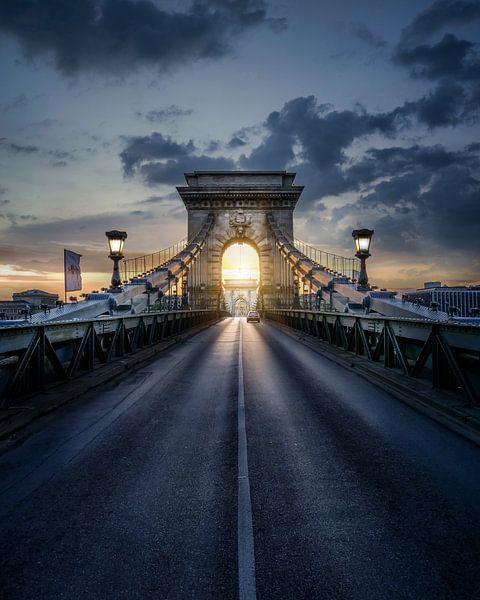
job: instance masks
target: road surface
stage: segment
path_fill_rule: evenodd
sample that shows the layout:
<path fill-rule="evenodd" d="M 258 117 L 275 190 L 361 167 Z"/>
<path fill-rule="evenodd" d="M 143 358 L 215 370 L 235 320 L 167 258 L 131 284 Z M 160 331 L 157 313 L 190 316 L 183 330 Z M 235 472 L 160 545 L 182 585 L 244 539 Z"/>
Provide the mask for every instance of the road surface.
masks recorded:
<path fill-rule="evenodd" d="M 480 599 L 480 449 L 398 401 L 354 373 L 342 368 L 268 323 L 248 324 L 242 319 L 227 319 L 169 350 L 139 370 L 53 413 L 24 443 L 0 456 L 0 597 L 7 599 L 222 599 L 422 599 Z"/>

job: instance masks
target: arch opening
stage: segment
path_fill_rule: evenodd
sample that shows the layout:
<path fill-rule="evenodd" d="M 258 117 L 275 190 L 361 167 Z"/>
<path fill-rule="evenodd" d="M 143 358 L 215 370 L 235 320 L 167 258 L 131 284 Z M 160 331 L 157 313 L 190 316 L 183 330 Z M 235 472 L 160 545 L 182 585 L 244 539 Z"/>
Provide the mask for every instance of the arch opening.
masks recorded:
<path fill-rule="evenodd" d="M 260 281 L 260 269 L 259 256 L 257 250 L 248 244 L 238 243 L 234 243 L 226 248 L 222 257 L 222 283 L 226 308 L 233 316 L 245 316 L 249 310 L 253 310 L 257 307 L 258 293 L 258 289 Z"/>

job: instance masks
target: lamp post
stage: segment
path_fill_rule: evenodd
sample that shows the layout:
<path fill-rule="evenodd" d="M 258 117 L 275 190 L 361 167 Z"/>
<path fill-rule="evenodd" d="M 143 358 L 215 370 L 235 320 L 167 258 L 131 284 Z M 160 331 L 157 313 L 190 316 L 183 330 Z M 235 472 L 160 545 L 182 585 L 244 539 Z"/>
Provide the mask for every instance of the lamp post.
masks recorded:
<path fill-rule="evenodd" d="M 357 290 L 364 291 L 369 290 L 368 277 L 366 269 L 366 259 L 371 256 L 369 251 L 374 230 L 364 229 L 352 230 L 352 236 L 355 242 L 356 252 L 355 256 L 360 259 L 361 264 L 359 273 Z"/>
<path fill-rule="evenodd" d="M 282 287 L 280 283 L 278 283 L 276 284 L 277 296 L 277 302 L 276 300 L 277 307 L 281 307 L 281 287 Z"/>
<path fill-rule="evenodd" d="M 121 280 L 119 268 L 119 263 L 123 256 L 123 250 L 126 238 L 127 238 L 127 233 L 123 231 L 113 230 L 105 232 L 108 240 L 110 254 L 109 256 L 113 261 L 113 270 L 111 282 L 111 292 L 120 292 Z"/>
<path fill-rule="evenodd" d="M 181 304 L 182 309 L 188 309 L 188 278 L 189 268 L 187 267 L 186 266 L 183 272 L 181 281 L 182 299 L 182 306 Z"/>
<path fill-rule="evenodd" d="M 300 284 L 299 279 L 297 275 L 294 275 L 294 290 L 293 309 L 297 309 L 301 308 L 299 294 L 299 286 Z"/>

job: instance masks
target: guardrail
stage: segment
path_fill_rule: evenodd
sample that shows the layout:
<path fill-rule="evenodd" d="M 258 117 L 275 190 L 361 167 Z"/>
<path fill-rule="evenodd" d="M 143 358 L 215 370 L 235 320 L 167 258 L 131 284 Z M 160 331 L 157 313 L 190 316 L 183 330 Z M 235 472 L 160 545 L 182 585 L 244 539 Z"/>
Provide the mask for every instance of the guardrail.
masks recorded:
<path fill-rule="evenodd" d="M 199 309 L 168 312 L 156 312 L 118 317 L 104 317 L 91 320 L 78 320 L 5 328 L 0 328 L 0 406 L 7 406 L 20 397 L 33 392 L 42 391 L 57 382 L 70 379 L 103 365 L 179 334 L 195 326 L 216 320 L 220 314 L 216 311 Z"/>
<path fill-rule="evenodd" d="M 163 265 L 186 248 L 188 242 L 187 238 L 184 238 L 171 246 L 153 253 L 137 257 L 122 260 L 122 272 L 124 280 L 128 280 L 136 277 L 143 276 L 150 272 L 154 269 Z"/>
<path fill-rule="evenodd" d="M 352 281 L 357 281 L 360 269 L 360 261 L 356 258 L 345 257 L 331 253 L 325 251 L 307 244 L 299 239 L 295 238 L 294 245 L 299 251 L 321 268 L 337 276 L 342 276 L 346 277 Z"/>
<path fill-rule="evenodd" d="M 471 406 L 478 405 L 480 401 L 480 326 L 455 323 L 436 322 L 406 318 L 359 316 L 342 313 L 287 309 L 270 309 L 265 311 L 266 318 L 286 325 L 353 354 L 361 355 L 370 361 L 382 363 L 384 367 L 396 369 L 413 378 L 428 379 L 434 388 L 440 388 L 462 391 Z"/>

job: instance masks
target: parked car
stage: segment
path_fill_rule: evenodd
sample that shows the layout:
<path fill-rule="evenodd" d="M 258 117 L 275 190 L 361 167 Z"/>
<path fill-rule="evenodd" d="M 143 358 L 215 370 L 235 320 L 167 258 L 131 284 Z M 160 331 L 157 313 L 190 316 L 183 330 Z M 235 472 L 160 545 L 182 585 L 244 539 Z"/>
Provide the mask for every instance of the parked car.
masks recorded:
<path fill-rule="evenodd" d="M 249 311 L 247 314 L 247 322 L 260 322 L 260 316 L 258 312 L 256 311 Z"/>

